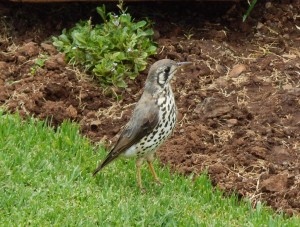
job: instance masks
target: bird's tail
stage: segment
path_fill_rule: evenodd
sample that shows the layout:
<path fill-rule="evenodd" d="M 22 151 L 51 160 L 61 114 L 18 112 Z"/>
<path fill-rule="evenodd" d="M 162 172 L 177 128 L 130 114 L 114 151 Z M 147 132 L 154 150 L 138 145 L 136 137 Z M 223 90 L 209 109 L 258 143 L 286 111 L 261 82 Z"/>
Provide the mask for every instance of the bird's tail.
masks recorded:
<path fill-rule="evenodd" d="M 94 177 L 104 166 L 102 164 L 102 163 L 94 170 L 93 175 Z"/>
<path fill-rule="evenodd" d="M 109 154 L 103 162 L 94 170 L 93 175 L 94 176 L 103 168 L 115 159 L 118 157 L 115 156 L 111 154 L 113 153 Z"/>

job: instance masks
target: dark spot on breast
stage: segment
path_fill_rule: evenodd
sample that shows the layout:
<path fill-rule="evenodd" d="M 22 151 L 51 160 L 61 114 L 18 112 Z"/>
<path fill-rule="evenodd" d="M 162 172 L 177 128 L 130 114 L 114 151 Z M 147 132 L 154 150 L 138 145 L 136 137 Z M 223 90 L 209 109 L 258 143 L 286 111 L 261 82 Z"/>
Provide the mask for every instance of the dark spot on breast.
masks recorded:
<path fill-rule="evenodd" d="M 169 122 L 167 121 L 166 120 L 164 127 L 167 127 Z"/>
<path fill-rule="evenodd" d="M 157 127 L 153 130 L 153 134 L 156 134 L 158 131 L 158 127 Z"/>
<path fill-rule="evenodd" d="M 164 113 L 163 111 L 162 119 L 165 119 L 166 117 L 167 111 L 165 111 Z"/>
<path fill-rule="evenodd" d="M 145 149 L 146 150 L 150 148 L 152 146 L 150 145 L 148 146 L 146 146 Z"/>

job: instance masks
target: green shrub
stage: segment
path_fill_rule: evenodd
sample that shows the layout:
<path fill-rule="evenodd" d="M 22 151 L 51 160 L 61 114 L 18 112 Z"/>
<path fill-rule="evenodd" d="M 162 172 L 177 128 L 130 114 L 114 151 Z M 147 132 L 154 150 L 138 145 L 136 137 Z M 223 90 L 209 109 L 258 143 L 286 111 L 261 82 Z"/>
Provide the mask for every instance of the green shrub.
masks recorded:
<path fill-rule="evenodd" d="M 82 21 L 76 24 L 75 27 L 69 30 L 64 29 L 61 35 L 57 37 L 53 37 L 53 43 L 58 49 L 66 54 L 67 61 L 72 64 L 82 65 L 87 72 L 91 72 L 100 83 L 105 86 L 112 85 L 119 87 L 126 87 L 125 78 L 135 79 L 138 73 L 146 68 L 148 56 L 155 54 L 157 49 L 152 40 L 154 32 L 150 27 L 151 23 L 147 20 L 136 22 L 132 19 L 131 15 L 127 13 L 123 9 L 122 4 L 119 4 L 120 11 L 120 15 L 116 15 L 112 13 L 106 13 L 105 5 L 96 8 L 104 23 L 93 26 L 90 21 Z"/>

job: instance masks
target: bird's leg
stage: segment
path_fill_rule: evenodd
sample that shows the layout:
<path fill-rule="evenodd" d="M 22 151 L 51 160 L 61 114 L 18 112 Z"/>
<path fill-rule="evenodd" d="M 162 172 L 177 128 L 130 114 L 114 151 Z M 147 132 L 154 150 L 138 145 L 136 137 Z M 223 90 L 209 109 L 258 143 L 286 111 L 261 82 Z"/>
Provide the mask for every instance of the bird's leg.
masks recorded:
<path fill-rule="evenodd" d="M 152 161 L 151 160 L 147 160 L 147 162 L 149 166 L 150 169 L 155 181 L 156 181 L 156 183 L 160 185 L 161 183 L 156 173 L 152 164 Z"/>
<path fill-rule="evenodd" d="M 139 186 L 140 190 L 144 192 L 145 189 L 143 187 L 141 177 L 141 170 L 142 160 L 138 159 L 136 162 L 137 178 L 138 188 Z"/>

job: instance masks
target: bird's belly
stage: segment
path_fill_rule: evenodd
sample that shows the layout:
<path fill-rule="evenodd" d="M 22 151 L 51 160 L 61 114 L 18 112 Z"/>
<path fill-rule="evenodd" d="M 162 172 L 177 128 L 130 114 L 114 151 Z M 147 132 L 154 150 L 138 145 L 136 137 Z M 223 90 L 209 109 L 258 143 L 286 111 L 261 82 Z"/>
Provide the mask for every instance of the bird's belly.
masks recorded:
<path fill-rule="evenodd" d="M 129 148 L 123 153 L 120 155 L 126 158 L 136 157 L 138 152 L 137 145 L 134 145 Z"/>
<path fill-rule="evenodd" d="M 158 136 L 155 135 L 152 140 L 146 138 L 142 138 L 140 142 L 134 145 L 129 148 L 123 153 L 122 152 L 122 156 L 126 158 L 139 157 L 147 156 L 154 153 L 159 146 L 163 143 L 165 139 L 159 140 L 158 141 Z M 151 137 L 151 134 L 150 135 Z"/>
<path fill-rule="evenodd" d="M 129 148 L 123 153 L 122 152 L 122 156 L 126 158 L 137 157 L 144 157 L 152 155 L 162 143 L 164 143 L 166 139 L 170 136 L 172 132 L 175 127 L 176 121 L 176 117 L 177 115 L 175 103 L 174 102 L 172 103 L 167 103 L 170 105 L 168 106 L 170 113 L 164 116 L 163 115 L 162 111 L 160 114 L 160 119 L 161 119 L 158 124 L 153 130 L 150 134 L 144 137 L 137 143 L 133 145 Z"/>

